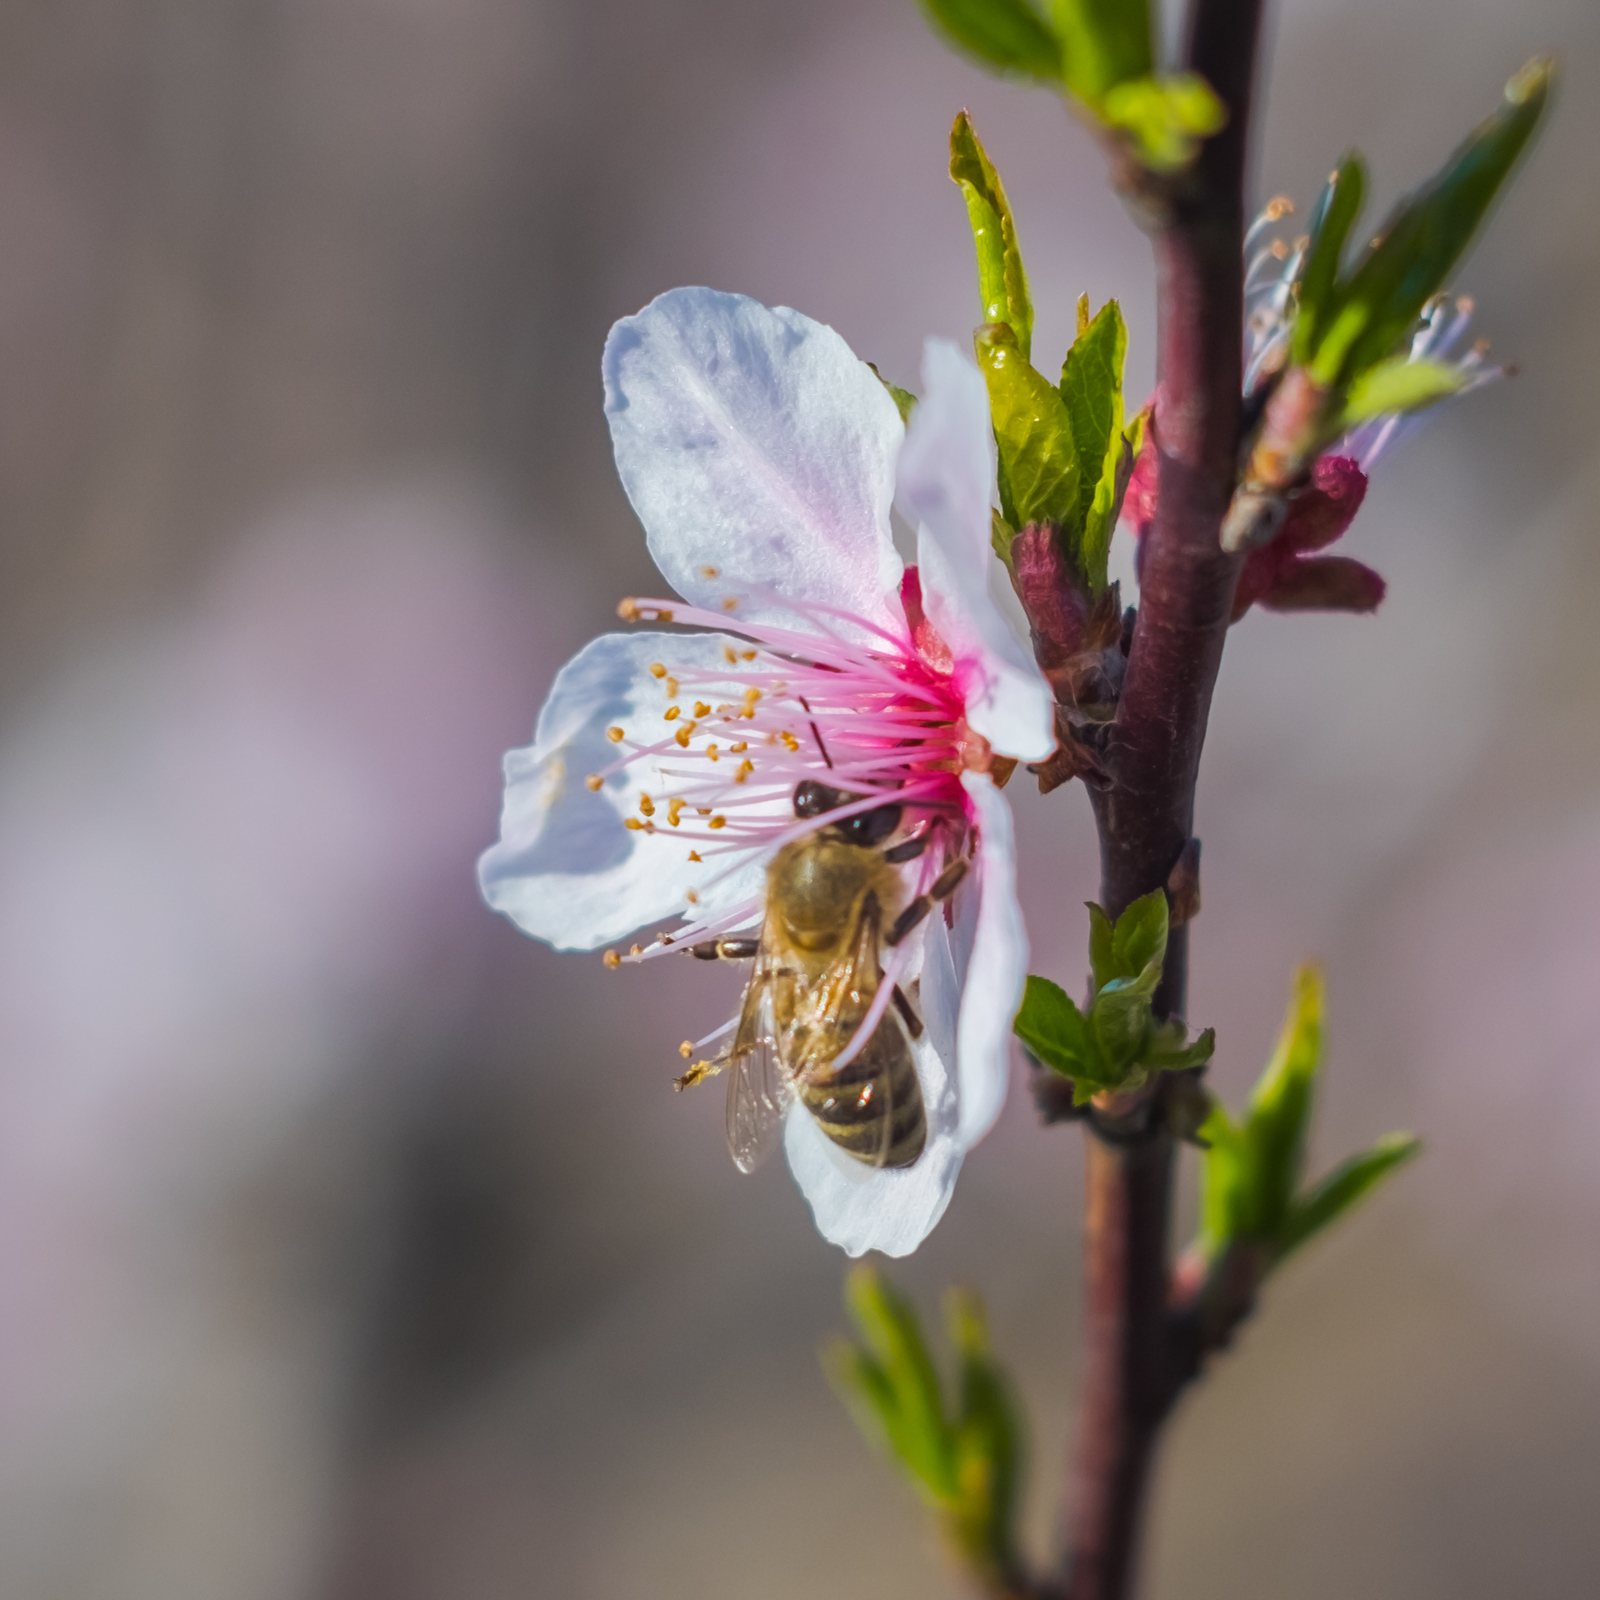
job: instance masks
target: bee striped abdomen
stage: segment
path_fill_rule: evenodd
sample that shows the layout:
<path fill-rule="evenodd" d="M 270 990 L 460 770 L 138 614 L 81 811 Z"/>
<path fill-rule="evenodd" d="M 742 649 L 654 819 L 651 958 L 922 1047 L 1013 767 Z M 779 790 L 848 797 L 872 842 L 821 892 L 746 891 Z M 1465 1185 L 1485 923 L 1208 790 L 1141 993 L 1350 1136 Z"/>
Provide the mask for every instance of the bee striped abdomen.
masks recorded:
<path fill-rule="evenodd" d="M 926 1122 L 921 1092 L 910 1047 L 898 1022 L 886 1016 L 857 1056 L 840 1069 L 810 1072 L 799 1086 L 804 1104 L 826 1135 L 848 1154 L 873 1167 L 908 1168 L 921 1156 L 926 1140 Z"/>

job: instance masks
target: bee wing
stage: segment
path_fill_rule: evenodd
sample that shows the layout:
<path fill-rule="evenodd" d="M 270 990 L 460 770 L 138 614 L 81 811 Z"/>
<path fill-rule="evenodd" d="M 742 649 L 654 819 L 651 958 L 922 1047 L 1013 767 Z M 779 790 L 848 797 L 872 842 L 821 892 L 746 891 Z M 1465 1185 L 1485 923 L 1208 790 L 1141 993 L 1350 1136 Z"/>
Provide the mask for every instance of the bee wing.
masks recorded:
<path fill-rule="evenodd" d="M 785 1047 L 778 1017 L 777 992 L 781 986 L 788 995 L 792 990 L 795 975 L 784 970 L 764 927 L 736 1030 L 728 1049 L 729 1082 L 726 1115 L 727 1141 L 732 1159 L 741 1172 L 752 1173 L 771 1152 L 777 1141 L 776 1135 L 795 1093 L 785 1058 Z"/>
<path fill-rule="evenodd" d="M 752 980 L 752 996 L 756 1003 L 748 1032 L 742 1024 L 732 1050 L 726 1116 L 727 1142 L 733 1161 L 742 1173 L 751 1173 L 765 1160 L 777 1143 L 777 1134 L 794 1095 L 793 1083 L 781 1059 L 770 984 L 763 984 L 758 993 Z"/>

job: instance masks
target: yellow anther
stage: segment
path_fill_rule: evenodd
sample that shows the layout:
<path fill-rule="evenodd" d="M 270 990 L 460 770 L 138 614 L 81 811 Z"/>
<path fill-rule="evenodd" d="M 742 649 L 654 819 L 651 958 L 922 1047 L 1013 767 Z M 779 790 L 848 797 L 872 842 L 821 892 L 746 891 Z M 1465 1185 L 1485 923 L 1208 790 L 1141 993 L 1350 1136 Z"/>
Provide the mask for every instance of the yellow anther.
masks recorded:
<path fill-rule="evenodd" d="M 746 759 L 740 766 L 736 772 L 734 778 L 735 783 L 743 784 L 754 769 L 753 761 Z"/>
<path fill-rule="evenodd" d="M 743 753 L 748 747 L 747 741 L 742 740 L 729 746 L 730 753 Z"/>
<path fill-rule="evenodd" d="M 667 670 L 664 664 L 659 662 L 651 664 L 649 671 L 655 678 L 660 679 L 666 676 Z"/>
<path fill-rule="evenodd" d="M 1275 221 L 1286 215 L 1293 214 L 1295 208 L 1291 199 L 1286 196 L 1278 196 L 1269 201 L 1265 209 L 1265 214 L 1268 220 Z"/>
<path fill-rule="evenodd" d="M 713 830 L 722 828 L 726 826 L 726 817 L 719 815 L 711 816 L 708 826 Z"/>
<path fill-rule="evenodd" d="M 680 1056 L 684 1059 L 688 1059 L 692 1056 L 694 1047 L 692 1042 L 685 1040 L 680 1044 L 679 1049 Z"/>
<path fill-rule="evenodd" d="M 741 652 L 741 658 L 746 661 L 751 661 L 756 659 L 757 651 L 753 649 L 749 649 Z"/>
<path fill-rule="evenodd" d="M 614 743 L 620 743 L 625 736 L 623 728 L 619 726 L 612 726 L 607 728 L 606 733 L 609 740 Z"/>
<path fill-rule="evenodd" d="M 624 827 L 633 831 L 642 831 L 645 827 L 645 822 L 633 817 L 624 818 Z"/>
<path fill-rule="evenodd" d="M 620 967 L 621 958 L 615 950 L 606 950 L 602 957 L 603 965 L 611 970 Z"/>
<path fill-rule="evenodd" d="M 709 715 L 711 711 L 711 705 L 702 701 L 697 701 L 693 712 L 698 719 Z"/>
<path fill-rule="evenodd" d="M 686 749 L 695 730 L 696 724 L 691 722 L 679 727 L 674 737 L 680 747 Z"/>
<path fill-rule="evenodd" d="M 701 575 L 708 579 L 714 578 L 719 575 L 718 570 L 715 566 L 706 565 L 701 568 Z"/>
<path fill-rule="evenodd" d="M 697 815 L 703 816 L 707 816 L 711 815 L 711 808 L 701 808 L 697 807 L 696 809 Z"/>
<path fill-rule="evenodd" d="M 642 793 L 639 802 L 639 809 L 642 815 L 646 817 L 654 816 L 655 809 L 654 802 L 648 793 Z"/>
<path fill-rule="evenodd" d="M 723 655 L 726 662 L 731 665 L 736 664 L 739 658 L 738 653 L 730 646 L 723 646 Z"/>
<path fill-rule="evenodd" d="M 713 742 L 707 745 L 705 753 L 710 760 L 714 762 L 719 760 L 718 749 L 716 744 Z"/>
<path fill-rule="evenodd" d="M 665 687 L 669 698 L 674 698 L 678 695 L 679 689 L 679 685 L 677 680 L 669 676 L 666 681 Z"/>
<path fill-rule="evenodd" d="M 793 734 L 785 730 L 781 733 L 780 738 L 787 749 L 791 752 L 796 752 L 799 747 L 799 741 Z"/>
<path fill-rule="evenodd" d="M 590 774 L 585 779 L 586 787 L 591 791 L 600 791 L 603 781 L 599 775 L 595 774 Z"/>
<path fill-rule="evenodd" d="M 726 612 L 731 612 L 738 608 L 738 599 L 734 596 L 727 596 L 722 602 L 722 609 Z"/>
<path fill-rule="evenodd" d="M 617 615 L 623 620 L 631 622 L 640 620 L 642 612 L 637 600 L 630 598 L 624 598 L 617 607 Z"/>
<path fill-rule="evenodd" d="M 688 856 L 688 860 L 692 862 L 700 862 L 704 861 L 697 851 L 691 850 Z"/>
<path fill-rule="evenodd" d="M 754 686 L 746 690 L 744 696 L 744 701 L 747 706 L 752 706 L 758 702 L 762 697 L 762 691 Z"/>
<path fill-rule="evenodd" d="M 668 803 L 668 821 L 671 826 L 678 826 L 682 810 L 686 802 L 681 798 L 673 798 Z"/>
<path fill-rule="evenodd" d="M 1284 240 L 1276 239 L 1269 247 L 1269 253 L 1277 260 L 1283 260 L 1288 256 L 1290 247 Z"/>
<path fill-rule="evenodd" d="M 680 708 L 673 704 L 664 714 L 664 720 L 670 722 L 676 720 L 680 715 Z"/>
<path fill-rule="evenodd" d="M 640 956 L 642 952 L 640 944 L 634 943 L 629 947 L 629 956 L 636 957 Z"/>
<path fill-rule="evenodd" d="M 697 904 L 699 900 L 698 892 L 692 888 L 686 890 L 686 900 L 691 904 Z"/>

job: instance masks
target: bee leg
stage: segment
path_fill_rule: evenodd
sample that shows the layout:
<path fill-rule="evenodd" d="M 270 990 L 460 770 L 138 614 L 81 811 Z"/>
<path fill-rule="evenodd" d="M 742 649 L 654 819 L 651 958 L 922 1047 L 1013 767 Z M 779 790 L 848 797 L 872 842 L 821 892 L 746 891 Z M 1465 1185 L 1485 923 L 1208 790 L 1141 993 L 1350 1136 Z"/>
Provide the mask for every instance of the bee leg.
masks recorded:
<path fill-rule="evenodd" d="M 908 1033 L 913 1041 L 919 1039 L 923 1032 L 923 1024 L 900 987 L 896 984 L 892 996 L 892 1000 L 904 1023 Z"/>
<path fill-rule="evenodd" d="M 945 867 L 928 891 L 912 900 L 900 914 L 886 936 L 885 945 L 895 947 L 926 918 L 935 905 L 949 898 L 966 875 L 970 864 L 967 859 L 958 859 Z"/>
<path fill-rule="evenodd" d="M 697 1085 L 721 1072 L 726 1064 L 724 1059 L 719 1058 L 714 1060 L 701 1060 L 680 1076 L 673 1080 L 674 1091 L 679 1092 Z"/>
<path fill-rule="evenodd" d="M 700 942 L 686 947 L 684 952 L 702 960 L 745 960 L 754 958 L 758 951 L 758 941 L 754 939 L 739 939 L 722 938 Z"/>
<path fill-rule="evenodd" d="M 892 864 L 901 864 L 917 858 L 924 853 L 930 840 L 930 834 L 924 834 L 908 840 L 883 852 L 884 860 Z"/>

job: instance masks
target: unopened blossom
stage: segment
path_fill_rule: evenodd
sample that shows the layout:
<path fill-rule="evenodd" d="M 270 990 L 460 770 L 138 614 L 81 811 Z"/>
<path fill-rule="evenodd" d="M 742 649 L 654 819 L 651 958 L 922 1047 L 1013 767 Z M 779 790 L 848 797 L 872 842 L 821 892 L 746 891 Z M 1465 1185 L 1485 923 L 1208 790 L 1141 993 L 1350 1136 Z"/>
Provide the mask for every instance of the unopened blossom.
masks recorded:
<path fill-rule="evenodd" d="M 1267 544 L 1250 550 L 1242 567 L 1232 617 L 1237 622 L 1254 603 L 1275 611 L 1334 610 L 1363 613 L 1374 611 L 1387 593 L 1383 577 L 1354 558 L 1319 554 L 1347 531 L 1365 497 L 1371 471 L 1379 458 L 1423 425 L 1423 415 L 1388 413 L 1369 419 L 1331 443 L 1312 464 L 1305 482 L 1288 500 L 1282 526 Z M 1248 405 L 1281 370 L 1287 356 L 1295 309 L 1295 287 L 1309 240 L 1285 238 L 1294 207 L 1282 197 L 1267 204 L 1246 235 L 1246 271 L 1244 293 L 1244 399 Z M 1438 294 L 1424 308 L 1407 356 L 1409 362 L 1425 359 L 1456 369 L 1462 395 L 1505 376 L 1505 369 L 1487 363 L 1487 342 L 1465 343 L 1475 305 L 1470 297 Z M 1122 518 L 1140 542 L 1155 516 L 1160 390 L 1153 399 L 1149 441 L 1135 466 L 1122 507 Z"/>
<path fill-rule="evenodd" d="M 908 432 L 887 389 L 834 331 L 795 312 L 704 289 L 679 289 L 614 326 L 604 354 L 605 403 L 619 473 L 671 594 L 625 600 L 620 614 L 637 628 L 596 638 L 558 674 L 529 747 L 508 753 L 500 840 L 479 861 L 484 898 L 526 932 L 564 950 L 603 950 L 610 966 L 680 956 L 683 945 L 761 929 L 768 862 L 785 842 L 890 801 L 903 807 L 902 828 L 929 846 L 901 867 L 907 899 L 926 891 L 950 859 L 970 853 L 973 866 L 950 902 L 886 955 L 883 1004 L 896 984 L 915 997 L 925 1029 L 912 1047 L 928 1123 L 924 1154 L 904 1170 L 872 1169 L 840 1152 L 796 1102 L 782 1133 L 788 1162 L 824 1236 L 851 1253 L 912 1251 L 944 1212 L 965 1152 L 993 1125 L 1005 1095 L 1010 1027 L 1026 975 L 1026 937 L 1017 902 L 1010 813 L 998 786 L 1014 762 L 1044 758 L 1054 746 L 1049 688 L 989 597 L 992 462 L 986 393 L 979 373 L 948 343 L 928 342 L 923 395 Z M 857 798 L 812 819 L 796 817 L 795 790 L 809 779 Z M 890 509 L 897 501 L 917 533 L 917 565 L 906 568 L 891 542 Z M 691 1048 L 713 1053 L 729 1022 Z"/>

